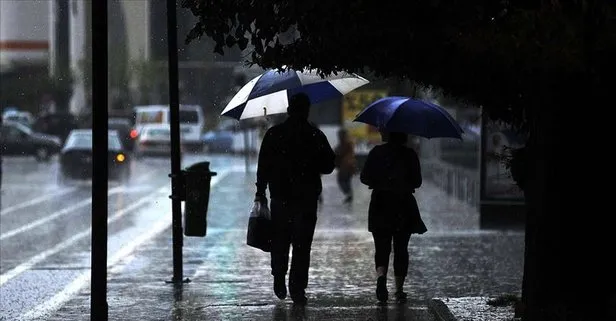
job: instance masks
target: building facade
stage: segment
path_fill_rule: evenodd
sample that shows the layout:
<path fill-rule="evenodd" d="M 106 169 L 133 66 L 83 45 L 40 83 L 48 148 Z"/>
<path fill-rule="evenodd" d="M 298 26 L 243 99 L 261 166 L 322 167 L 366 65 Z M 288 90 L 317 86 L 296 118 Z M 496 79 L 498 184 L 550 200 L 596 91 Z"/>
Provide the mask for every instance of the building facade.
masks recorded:
<path fill-rule="evenodd" d="M 0 3 L 0 67 L 3 71 L 7 71 L 14 66 L 23 64 L 34 65 L 47 65 L 49 59 L 50 47 L 50 42 L 49 13 L 51 8 L 48 1 L 38 0 L 2 0 Z"/>

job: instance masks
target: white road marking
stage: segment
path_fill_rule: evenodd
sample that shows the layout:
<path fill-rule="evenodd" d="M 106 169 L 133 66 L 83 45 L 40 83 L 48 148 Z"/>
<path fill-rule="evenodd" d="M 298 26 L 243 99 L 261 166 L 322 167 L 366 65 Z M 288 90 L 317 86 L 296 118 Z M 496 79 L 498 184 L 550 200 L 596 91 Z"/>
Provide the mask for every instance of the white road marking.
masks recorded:
<path fill-rule="evenodd" d="M 30 320 L 42 317 L 59 308 L 85 287 L 90 280 L 91 272 L 89 271 L 81 274 L 66 287 L 50 299 L 40 304 L 24 314 L 21 320 Z M 172 222 L 167 217 L 160 220 L 150 229 L 148 233 L 142 234 L 133 241 L 119 250 L 108 262 L 108 269 L 113 268 L 113 266 L 122 260 L 131 256 L 138 247 L 152 239 L 169 227 Z M 219 183 L 219 182 L 234 170 L 227 170 L 222 172 L 219 172 L 217 176 L 212 177 L 210 185 L 212 187 Z M 112 271 L 117 272 L 122 268 L 117 268 Z M 92 231 L 89 229 L 86 233 L 88 234 Z"/>
<path fill-rule="evenodd" d="M 90 205 L 92 202 L 91 196 L 90 198 L 74 204 L 52 213 L 46 216 L 17 228 L 4 233 L 0 235 L 0 241 L 35 228 L 48 222 L 63 216 L 71 213 L 80 208 Z M 123 191 L 124 187 L 116 187 L 108 191 L 108 195 L 113 195 Z"/>
<path fill-rule="evenodd" d="M 63 188 L 56 191 L 27 201 L 4 208 L 0 212 L 0 216 L 3 216 L 15 211 L 38 204 L 52 199 L 56 197 L 60 196 L 76 191 L 78 187 L 70 187 L 68 188 Z M 145 180 L 149 178 L 154 175 L 157 171 L 151 171 L 137 178 L 134 182 L 140 182 Z M 31 190 L 33 185 L 25 185 L 24 190 L 26 187 Z M 9 185 L 13 186 L 12 184 Z"/>
<path fill-rule="evenodd" d="M 89 281 L 91 277 L 91 272 L 89 271 L 81 274 L 62 290 L 55 295 L 50 299 L 41 304 L 24 314 L 21 320 L 29 320 L 39 318 L 60 307 L 83 288 Z M 148 241 L 166 229 L 170 224 L 169 219 L 161 219 L 147 232 L 149 233 L 142 234 L 126 246 L 120 249 L 108 262 L 108 266 L 113 265 L 120 261 L 123 257 L 130 255 L 135 249 Z"/>
<path fill-rule="evenodd" d="M 92 196 L 90 198 L 77 203 L 50 214 L 44 217 L 27 224 L 21 226 L 21 227 L 11 230 L 0 235 L 0 241 L 32 229 L 53 220 L 65 215 L 69 214 L 78 209 L 90 205 L 92 202 Z M 131 187 L 122 186 L 118 186 L 108 190 L 108 195 L 112 195 L 124 192 Z M 153 171 L 138 178 L 139 181 L 153 175 Z"/>
<path fill-rule="evenodd" d="M 66 189 L 61 189 L 49 194 L 44 195 L 22 203 L 11 206 L 5 208 L 0 211 L 0 216 L 3 216 L 12 212 L 49 200 L 59 196 L 67 194 L 77 190 L 76 188 L 64 188 Z"/>
<path fill-rule="evenodd" d="M 90 234 L 92 229 L 91 227 L 86 230 L 76 234 L 70 238 L 32 257 L 25 262 L 8 271 L 0 276 L 0 287 L 9 280 L 32 268 L 36 264 L 42 261 L 77 242 Z M 167 186 L 159 188 L 158 192 L 142 198 L 134 202 L 130 205 L 120 210 L 115 212 L 113 216 L 108 219 L 108 224 L 117 220 L 123 216 L 131 212 L 139 207 L 160 197 L 159 193 L 162 193 L 169 190 Z"/>

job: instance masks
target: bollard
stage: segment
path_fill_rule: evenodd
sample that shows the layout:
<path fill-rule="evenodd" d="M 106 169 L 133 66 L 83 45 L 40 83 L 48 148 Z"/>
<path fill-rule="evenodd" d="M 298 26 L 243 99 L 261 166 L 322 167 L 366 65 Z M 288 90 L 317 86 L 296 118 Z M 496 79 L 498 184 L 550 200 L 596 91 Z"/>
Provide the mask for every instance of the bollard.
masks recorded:
<path fill-rule="evenodd" d="M 209 170 L 210 162 L 201 162 L 194 164 L 182 171 L 185 207 L 184 210 L 184 232 L 185 236 L 205 237 L 207 230 L 207 216 L 209 200 L 211 177 L 217 174 Z"/>

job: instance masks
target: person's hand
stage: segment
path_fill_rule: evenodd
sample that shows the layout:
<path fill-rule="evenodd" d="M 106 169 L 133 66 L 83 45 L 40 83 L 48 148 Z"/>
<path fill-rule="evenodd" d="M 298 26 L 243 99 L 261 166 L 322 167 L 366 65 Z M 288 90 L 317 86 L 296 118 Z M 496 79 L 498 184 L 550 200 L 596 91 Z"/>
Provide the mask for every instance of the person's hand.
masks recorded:
<path fill-rule="evenodd" d="M 263 205 L 267 205 L 268 204 L 268 200 L 266 196 L 262 195 L 256 195 L 254 201 L 257 202 L 258 202 Z"/>

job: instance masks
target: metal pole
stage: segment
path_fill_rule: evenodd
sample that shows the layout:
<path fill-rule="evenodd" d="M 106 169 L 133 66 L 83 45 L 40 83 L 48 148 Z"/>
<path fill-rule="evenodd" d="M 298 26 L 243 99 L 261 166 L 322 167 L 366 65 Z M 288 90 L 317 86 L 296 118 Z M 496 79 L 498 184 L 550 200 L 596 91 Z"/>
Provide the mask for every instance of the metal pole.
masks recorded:
<path fill-rule="evenodd" d="M 170 283 L 181 284 L 183 281 L 182 245 L 183 246 L 181 202 L 179 189 L 182 188 L 181 179 L 180 129 L 179 126 L 179 96 L 178 55 L 177 32 L 176 0 L 167 0 L 167 21 L 168 43 L 168 64 L 169 86 L 170 116 L 171 146 L 171 160 L 172 210 L 173 267 L 173 277 Z"/>
<path fill-rule="evenodd" d="M 95 321 L 108 321 L 107 286 L 107 254 L 108 182 L 108 79 L 108 23 L 107 0 L 91 1 L 92 19 L 92 44 L 92 74 L 93 126 L 93 165 L 92 192 L 92 242 L 91 265 L 91 293 L 90 320 Z"/>

